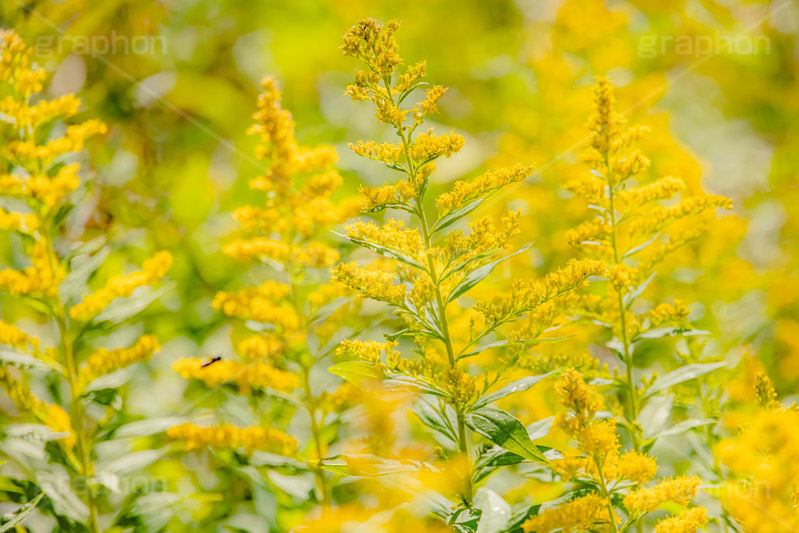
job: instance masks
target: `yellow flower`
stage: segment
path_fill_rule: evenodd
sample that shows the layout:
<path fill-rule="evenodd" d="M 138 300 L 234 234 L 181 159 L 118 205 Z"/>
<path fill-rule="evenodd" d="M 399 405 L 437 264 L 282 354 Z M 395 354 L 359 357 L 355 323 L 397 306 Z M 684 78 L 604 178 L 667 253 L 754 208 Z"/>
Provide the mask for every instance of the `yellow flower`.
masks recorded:
<path fill-rule="evenodd" d="M 39 226 L 39 220 L 37 216 L 33 214 L 10 213 L 1 208 L 0 209 L 0 229 L 18 231 L 25 233 L 31 234 L 37 230 Z"/>
<path fill-rule="evenodd" d="M 645 484 L 655 477 L 658 467 L 656 461 L 652 458 L 639 452 L 631 451 L 622 455 L 619 459 L 617 469 L 617 476 L 640 484 Z"/>
<path fill-rule="evenodd" d="M 630 232 L 634 234 L 645 235 L 651 234 L 676 221 L 691 215 L 695 215 L 707 210 L 715 208 L 732 209 L 732 200 L 726 197 L 715 195 L 700 196 L 690 197 L 673 206 L 657 208 L 631 224 Z"/>
<path fill-rule="evenodd" d="M 297 450 L 297 444 L 295 439 L 275 429 L 257 427 L 257 426 L 241 428 L 228 424 L 223 424 L 216 426 L 202 427 L 189 423 L 176 426 L 167 429 L 167 436 L 174 440 L 184 441 L 186 450 L 193 450 L 205 447 L 238 449 L 242 448 L 249 452 L 260 450 L 286 455 L 291 455 Z"/>
<path fill-rule="evenodd" d="M 96 378 L 132 364 L 145 361 L 152 357 L 160 348 L 157 338 L 151 335 L 145 335 L 129 348 L 122 348 L 111 350 L 102 348 L 90 356 L 82 366 L 79 373 L 79 382 L 84 386 Z"/>
<path fill-rule="evenodd" d="M 58 264 L 46 241 L 38 240 L 28 250 L 31 260 L 31 266 L 21 271 L 13 269 L 5 269 L 0 272 L 0 288 L 4 288 L 12 294 L 39 294 L 49 297 L 56 296 L 58 289 L 58 285 L 66 274 Z"/>
<path fill-rule="evenodd" d="M 527 533 L 548 533 L 554 531 L 590 531 L 598 525 L 610 522 L 611 518 L 609 514 L 607 501 L 595 494 L 591 494 L 570 501 L 556 508 L 547 509 L 528 519 L 521 527 Z"/>
<path fill-rule="evenodd" d="M 394 285 L 395 274 L 376 271 L 361 267 L 356 262 L 336 265 L 331 272 L 333 280 L 359 292 L 365 297 L 389 303 L 398 306 L 404 305 L 406 290 L 405 285 Z"/>
<path fill-rule="evenodd" d="M 478 198 L 484 197 L 498 189 L 510 184 L 523 180 L 532 174 L 534 167 L 522 165 L 515 166 L 490 171 L 470 181 L 457 181 L 451 191 L 441 194 L 436 200 L 436 204 L 442 213 L 456 209 Z"/>
<path fill-rule="evenodd" d="M 272 281 L 268 281 L 257 287 L 249 287 L 236 292 L 221 292 L 217 293 L 212 303 L 213 308 L 220 310 L 228 316 L 232 316 L 264 323 L 269 323 L 287 330 L 293 330 L 299 327 L 299 318 L 295 312 L 281 302 L 290 291 L 290 286 Z"/>
<path fill-rule="evenodd" d="M 704 507 L 698 506 L 690 509 L 677 516 L 660 521 L 656 526 L 655 533 L 695 533 L 697 528 L 707 524 L 707 511 Z"/>
<path fill-rule="evenodd" d="M 624 497 L 624 505 L 632 515 L 639 515 L 654 511 L 662 504 L 668 502 L 673 502 L 685 505 L 695 496 L 701 483 L 700 478 L 682 476 L 662 481 L 652 488 L 641 489 L 630 493 Z"/>
<path fill-rule="evenodd" d="M 418 135 L 412 144 L 409 154 L 412 159 L 417 162 L 417 168 L 426 163 L 436 158 L 443 156 L 448 158 L 457 153 L 462 149 L 465 141 L 463 137 L 452 132 L 448 134 L 437 136 L 431 131 Z"/>
<path fill-rule="evenodd" d="M 223 249 L 224 253 L 240 261 L 250 260 L 254 258 L 259 260 L 268 259 L 284 262 L 290 257 L 291 251 L 291 247 L 286 243 L 263 237 L 257 237 L 247 240 L 236 240 L 226 245 Z"/>
<path fill-rule="evenodd" d="M 588 260 L 578 261 L 572 260 L 566 267 L 547 275 L 543 280 L 537 281 L 514 280 L 511 293 L 494 297 L 491 301 L 481 301 L 474 308 L 483 314 L 487 322 L 492 324 L 501 323 L 512 319 L 544 303 L 565 293 L 584 286 L 588 277 L 602 274 L 606 271 L 602 262 Z"/>
<path fill-rule="evenodd" d="M 359 141 L 356 143 L 349 143 L 348 146 L 354 153 L 362 157 L 387 163 L 397 163 L 404 155 L 404 146 L 394 143 L 376 143 L 372 141 Z"/>
<path fill-rule="evenodd" d="M 270 334 L 260 334 L 247 337 L 239 343 L 239 352 L 241 356 L 249 360 L 258 360 L 267 359 L 276 360 L 285 347 L 285 341 L 276 335 Z"/>
<path fill-rule="evenodd" d="M 345 340 L 336 348 L 336 353 L 340 356 L 344 355 L 352 357 L 374 364 L 381 364 L 383 354 L 386 354 L 386 359 L 390 358 L 397 354 L 393 349 L 397 346 L 397 342 L 386 342 L 349 340 Z"/>
<path fill-rule="evenodd" d="M 776 390 L 768 376 L 765 372 L 758 372 L 755 377 L 755 385 L 757 402 L 760 407 L 766 409 L 777 409 L 781 407 Z"/>
<path fill-rule="evenodd" d="M 161 251 L 151 258 L 144 261 L 143 270 L 127 275 L 120 275 L 112 277 L 105 286 L 92 294 L 85 296 L 83 300 L 70 309 L 70 316 L 77 320 L 86 321 L 94 317 L 98 314 L 117 298 L 130 296 L 136 288 L 155 283 L 166 274 L 172 263 L 172 257 L 169 252 Z"/>
<path fill-rule="evenodd" d="M 672 324 L 680 326 L 687 326 L 687 320 L 690 310 L 679 300 L 674 300 L 673 304 L 662 302 L 648 312 L 651 327 L 658 327 L 664 324 Z"/>
<path fill-rule="evenodd" d="M 402 221 L 390 219 L 384 226 L 378 226 L 371 222 L 358 221 L 346 227 L 348 237 L 365 241 L 403 252 L 412 258 L 419 259 L 420 252 L 423 246 L 423 238 L 416 229 L 405 228 Z"/>
<path fill-rule="evenodd" d="M 278 369 L 268 364 L 261 362 L 244 363 L 227 360 L 221 360 L 208 364 L 204 359 L 183 359 L 174 363 L 173 369 L 186 379 L 196 379 L 204 382 L 207 386 L 212 387 L 227 383 L 237 385 L 240 394 L 249 394 L 253 388 L 266 388 L 284 391 L 291 391 L 297 387 L 298 380 L 295 375 Z"/>
<path fill-rule="evenodd" d="M 67 447 L 72 447 L 76 441 L 70 417 L 60 406 L 43 401 L 36 397 L 30 389 L 25 381 L 16 377 L 4 366 L 0 366 L 0 382 L 11 400 L 22 410 L 33 415 L 36 419 L 57 432 L 62 432 L 70 434 L 61 439 Z"/>
<path fill-rule="evenodd" d="M 39 346 L 39 340 L 25 333 L 15 326 L 0 320 L 0 343 L 26 352 L 31 351 L 38 354 Z"/>

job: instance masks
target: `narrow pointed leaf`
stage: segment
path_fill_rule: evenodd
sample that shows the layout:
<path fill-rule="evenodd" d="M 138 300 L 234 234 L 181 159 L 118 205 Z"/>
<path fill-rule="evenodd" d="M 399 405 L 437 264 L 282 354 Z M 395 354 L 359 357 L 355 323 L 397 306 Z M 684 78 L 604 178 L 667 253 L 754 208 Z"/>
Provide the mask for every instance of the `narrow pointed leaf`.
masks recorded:
<path fill-rule="evenodd" d="M 487 407 L 466 415 L 466 421 L 470 428 L 479 433 L 495 444 L 510 452 L 532 461 L 544 463 L 549 462 L 543 454 L 530 439 L 525 427 L 519 420 L 503 410 Z"/>

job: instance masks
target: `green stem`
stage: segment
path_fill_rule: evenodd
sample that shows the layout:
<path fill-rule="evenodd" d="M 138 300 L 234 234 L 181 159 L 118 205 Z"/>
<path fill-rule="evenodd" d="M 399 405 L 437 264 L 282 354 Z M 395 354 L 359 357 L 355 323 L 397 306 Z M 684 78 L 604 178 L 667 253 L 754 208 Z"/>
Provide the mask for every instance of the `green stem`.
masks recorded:
<path fill-rule="evenodd" d="M 317 418 L 317 399 L 313 394 L 310 379 L 310 371 L 314 361 L 307 364 L 300 359 L 299 364 L 302 370 L 302 379 L 305 396 L 304 403 L 310 419 L 310 427 L 318 462 L 325 458 L 321 439 L 321 428 Z M 294 310 L 301 321 L 300 330 L 306 327 L 304 315 L 293 264 L 287 262 L 286 267 L 289 277 L 289 282 Z M 322 498 L 322 506 L 329 509 L 332 505 L 331 498 L 331 493 L 326 474 L 319 464 L 315 464 L 312 469 L 317 481 Z M 310 358 L 311 353 L 307 352 Z"/>
<path fill-rule="evenodd" d="M 76 436 L 80 462 L 80 473 L 84 478 L 87 494 L 87 506 L 89 510 L 89 528 L 92 533 L 99 533 L 98 514 L 91 481 L 94 475 L 93 466 L 91 459 L 91 447 L 85 424 L 85 415 L 80 398 L 80 387 L 78 369 L 74 352 L 74 341 L 69 329 L 66 312 L 58 294 L 54 297 L 55 319 L 59 330 L 60 348 L 62 358 L 66 366 L 68 385 L 70 389 L 70 416 Z M 53 229 L 49 215 L 44 226 L 48 228 L 46 239 L 47 253 L 54 273 L 58 267 L 57 256 L 53 247 Z"/>
<path fill-rule="evenodd" d="M 623 347 L 623 356 L 625 365 L 630 404 L 629 406 L 631 427 L 630 431 L 634 449 L 639 452 L 641 445 L 636 425 L 639 412 L 637 390 L 635 384 L 634 363 L 629 340 L 627 336 L 626 311 L 621 290 L 617 292 L 617 299 L 620 318 L 620 335 Z M 615 186 L 613 179 L 610 162 L 606 153 L 604 158 L 607 172 L 609 208 L 611 227 L 611 240 L 614 264 L 620 264 L 621 259 L 618 244 L 618 226 L 614 204 L 615 200 Z"/>
<path fill-rule="evenodd" d="M 67 375 L 71 398 L 70 403 L 70 414 L 76 434 L 80 462 L 81 474 L 84 478 L 87 492 L 87 506 L 89 510 L 89 528 L 92 533 L 99 533 L 97 510 L 91 483 L 91 479 L 94 475 L 90 454 L 91 454 L 90 445 L 84 422 L 85 415 L 79 398 L 78 371 L 74 355 L 73 339 L 70 337 L 63 308 L 58 302 L 58 315 L 56 319 L 59 329 L 62 354 L 66 363 Z"/>
<path fill-rule="evenodd" d="M 602 471 L 602 467 L 594 457 L 594 461 L 597 468 L 600 485 L 600 495 L 606 502 L 607 509 L 609 514 L 609 518 L 612 526 L 612 531 L 615 533 L 619 532 L 616 523 L 616 515 L 611 501 L 609 492 Z"/>

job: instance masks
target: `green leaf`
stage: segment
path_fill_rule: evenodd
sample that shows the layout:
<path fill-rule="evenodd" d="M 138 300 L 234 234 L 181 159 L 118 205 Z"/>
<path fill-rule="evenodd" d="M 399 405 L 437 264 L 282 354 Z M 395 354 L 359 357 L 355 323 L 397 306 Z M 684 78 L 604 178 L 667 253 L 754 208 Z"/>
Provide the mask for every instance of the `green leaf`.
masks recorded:
<path fill-rule="evenodd" d="M 458 441 L 454 429 L 450 421 L 441 410 L 435 408 L 435 407 L 424 400 L 420 400 L 413 406 L 413 411 L 426 426 L 440 433 L 456 444 Z"/>
<path fill-rule="evenodd" d="M 476 491 L 474 499 L 474 507 L 482 511 L 476 533 L 494 533 L 502 530 L 507 524 L 511 516 L 511 506 L 498 494 L 492 490 L 485 487 L 481 487 Z"/>
<path fill-rule="evenodd" d="M 536 462 L 547 463 L 549 462 L 541 452 L 530 439 L 524 425 L 516 418 L 504 411 L 496 408 L 486 407 L 466 415 L 466 421 L 470 428 L 484 436 L 492 442 L 506 450 Z"/>
<path fill-rule="evenodd" d="M 686 365 L 658 378 L 646 392 L 643 398 L 645 400 L 660 392 L 668 389 L 676 385 L 703 375 L 715 370 L 726 366 L 727 362 L 718 362 L 714 363 L 698 363 Z"/>
<path fill-rule="evenodd" d="M 18 525 L 33 512 L 36 506 L 44 496 L 44 492 L 42 492 L 32 500 L 23 505 L 14 511 L 4 514 L 0 519 L 0 533 L 3 533 L 9 531 Z"/>
<path fill-rule="evenodd" d="M 527 390 L 545 378 L 553 374 L 555 370 L 545 374 L 534 376 L 527 376 L 511 383 L 494 392 L 481 397 L 473 405 L 470 410 L 475 411 L 480 409 L 490 404 L 511 394 Z"/>
<path fill-rule="evenodd" d="M 489 275 L 498 264 L 506 260 L 527 250 L 531 245 L 527 244 L 515 252 L 485 265 L 474 270 L 465 276 L 463 280 L 454 288 L 448 298 L 447 302 L 453 301 L 468 291 Z"/>
<path fill-rule="evenodd" d="M 79 298 L 86 290 L 87 282 L 93 272 L 97 270 L 103 263 L 109 254 L 108 248 L 103 248 L 93 256 L 82 256 L 74 258 L 71 262 L 72 266 L 72 270 L 64 279 L 59 287 L 60 297 L 63 302 L 70 302 Z"/>
<path fill-rule="evenodd" d="M 374 243 L 360 239 L 354 238 L 337 232 L 333 232 L 334 234 L 362 247 L 372 250 L 381 255 L 390 259 L 394 259 L 424 271 L 428 270 L 425 266 L 414 259 L 405 255 L 399 251 Z"/>
<path fill-rule="evenodd" d="M 385 334 L 384 336 L 388 341 L 393 341 L 400 337 L 404 336 L 411 337 L 417 337 L 417 336 L 437 339 L 441 339 L 438 333 L 431 331 L 411 328 L 407 328 L 402 330 L 392 333 Z"/>
<path fill-rule="evenodd" d="M 164 432 L 171 427 L 185 423 L 189 421 L 187 417 L 162 417 L 158 418 L 151 418 L 137 421 L 126 424 L 116 429 L 114 433 L 114 439 L 142 437 Z"/>
<path fill-rule="evenodd" d="M 346 476 L 352 475 L 352 469 L 349 463 L 341 459 L 325 459 L 319 462 L 319 466 L 323 469 L 339 475 Z"/>
<path fill-rule="evenodd" d="M 394 390 L 415 391 L 440 397 L 447 398 L 451 396 L 446 392 L 432 384 L 423 381 L 417 377 L 396 373 L 391 373 L 388 378 L 382 382 L 383 387 L 389 390 Z"/>
<path fill-rule="evenodd" d="M 716 421 L 711 419 L 686 419 L 660 432 L 656 435 L 644 441 L 643 446 L 650 446 L 658 439 L 669 436 L 673 436 L 682 434 L 694 428 L 717 423 Z"/>
<path fill-rule="evenodd" d="M 51 472 L 41 471 L 36 473 L 36 482 L 51 500 L 56 513 L 67 517 L 78 522 L 85 522 L 88 518 L 89 514 L 89 510 L 87 506 L 73 490 L 69 475 L 65 470 Z"/>
<path fill-rule="evenodd" d="M 507 340 L 502 340 L 493 342 L 461 355 L 458 356 L 458 360 L 476 355 L 485 350 L 492 348 L 508 345 L 530 345 L 530 346 L 543 343 L 552 343 L 561 341 L 571 337 L 572 336 L 564 336 L 560 337 L 533 339 Z"/>
<path fill-rule="evenodd" d="M 462 218 L 477 208 L 486 198 L 480 198 L 456 210 L 449 212 L 438 220 L 431 229 L 431 233 L 435 233 L 448 227 Z"/>
<path fill-rule="evenodd" d="M 628 309 L 637 298 L 645 291 L 647 287 L 654 278 L 656 274 L 652 273 L 649 278 L 640 284 L 637 288 L 630 292 L 624 295 L 623 301 L 625 309 Z"/>
<path fill-rule="evenodd" d="M 370 363 L 363 361 L 346 361 L 329 367 L 328 371 L 351 383 L 359 386 L 372 381 L 384 379 L 384 375 L 381 369 Z"/>
<path fill-rule="evenodd" d="M 0 361 L 13 364 L 17 366 L 25 367 L 29 367 L 50 370 L 56 370 L 64 374 L 63 368 L 60 367 L 35 358 L 29 355 L 10 350 L 0 350 Z"/>
<path fill-rule="evenodd" d="M 149 286 L 138 287 L 130 297 L 116 299 L 96 317 L 91 322 L 97 324 L 107 322 L 114 325 L 118 325 L 128 319 L 136 315 L 145 309 L 164 295 L 170 292 L 177 287 L 177 283 L 173 282 L 163 284 L 160 288 L 156 289 Z"/>
<path fill-rule="evenodd" d="M 546 437 L 550 432 L 555 419 L 553 416 L 548 417 L 528 425 L 526 429 L 531 440 L 535 440 Z"/>

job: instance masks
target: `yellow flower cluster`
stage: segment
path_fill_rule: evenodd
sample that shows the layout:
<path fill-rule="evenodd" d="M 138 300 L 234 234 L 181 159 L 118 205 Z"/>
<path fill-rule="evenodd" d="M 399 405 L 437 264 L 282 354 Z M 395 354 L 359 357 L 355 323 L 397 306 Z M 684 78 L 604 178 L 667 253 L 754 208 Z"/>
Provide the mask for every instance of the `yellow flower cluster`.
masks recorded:
<path fill-rule="evenodd" d="M 297 387 L 298 381 L 295 375 L 278 369 L 271 365 L 262 362 L 244 363 L 228 360 L 220 360 L 209 364 L 208 362 L 202 359 L 183 359 L 173 363 L 173 369 L 186 379 L 196 379 L 202 381 L 209 387 L 215 387 L 222 384 L 235 384 L 241 394 L 249 394 L 253 388 L 266 388 L 284 391 L 291 391 Z"/>
<path fill-rule="evenodd" d="M 281 304 L 281 300 L 290 293 L 290 287 L 284 284 L 272 281 L 268 281 L 257 287 L 249 287 L 236 292 L 220 292 L 216 294 L 212 304 L 214 308 L 222 311 L 225 315 L 254 320 L 258 322 L 269 323 L 280 327 L 284 330 L 293 330 L 299 327 L 299 318 L 295 312 L 286 306 Z"/>
<path fill-rule="evenodd" d="M 292 455 L 297 450 L 297 443 L 295 439 L 277 430 L 271 428 L 251 427 L 240 428 L 229 424 L 223 424 L 216 426 L 202 427 L 189 423 L 176 426 L 167 429 L 167 436 L 174 440 L 183 441 L 187 450 L 193 450 L 205 447 L 237 449 L 241 448 L 249 452 L 258 450 L 276 453 L 283 455 Z"/>
<path fill-rule="evenodd" d="M 672 177 L 664 177 L 649 184 L 620 191 L 617 196 L 618 203 L 617 206 L 622 211 L 628 208 L 637 208 L 647 203 L 659 200 L 667 200 L 685 189 L 685 183 L 680 179 Z"/>
<path fill-rule="evenodd" d="M 78 152 L 82 150 L 86 139 L 95 135 L 107 133 L 107 128 L 105 124 L 95 119 L 91 119 L 84 123 L 68 126 L 64 136 L 50 141 L 43 145 L 38 145 L 33 141 L 27 140 L 10 142 L 4 147 L 3 152 L 8 159 L 24 167 L 35 161 L 42 166 L 50 165 L 56 157 L 69 152 Z"/>
<path fill-rule="evenodd" d="M 25 352 L 29 352 L 38 353 L 39 347 L 39 343 L 38 339 L 27 334 L 12 324 L 0 320 L 0 344 L 7 345 Z"/>
<path fill-rule="evenodd" d="M 60 433 L 69 433 L 62 440 L 68 447 L 72 447 L 76 441 L 69 414 L 59 406 L 45 402 L 36 397 L 25 382 L 15 376 L 4 366 L 0 366 L 0 382 L 9 397 L 21 410 L 33 415 L 36 419 L 49 427 L 54 431 Z"/>
<path fill-rule="evenodd" d="M 514 237 L 519 233 L 520 211 L 509 211 L 502 215 L 498 226 L 493 217 L 488 216 L 479 218 L 467 224 L 470 231 L 469 235 L 464 236 L 461 230 L 455 230 L 448 233 L 443 250 L 448 257 L 448 264 L 453 265 L 464 262 L 489 251 L 512 247 Z"/>
<path fill-rule="evenodd" d="M 99 377 L 138 362 L 146 361 L 154 355 L 160 348 L 157 338 L 151 335 L 145 335 L 129 348 L 122 348 L 111 350 L 102 348 L 88 357 L 86 361 L 82 366 L 79 373 L 79 382 L 84 386 Z"/>
<path fill-rule="evenodd" d="M 607 206 L 607 185 L 605 181 L 593 175 L 588 175 L 573 179 L 564 184 L 563 188 L 575 195 L 587 200 L 590 204 L 605 207 Z"/>
<path fill-rule="evenodd" d="M 685 306 L 681 300 L 674 300 L 674 303 L 663 303 L 659 304 L 649 311 L 648 315 L 651 327 L 658 327 L 664 324 L 672 324 L 678 326 L 687 326 L 687 318 L 690 313 L 690 309 Z"/>
<path fill-rule="evenodd" d="M 1 208 L 0 209 L 0 229 L 17 231 L 29 234 L 31 234 L 37 230 L 39 226 L 39 220 L 37 216 L 33 214 L 10 213 Z"/>
<path fill-rule="evenodd" d="M 356 155 L 370 159 L 380 161 L 386 163 L 395 163 L 401 159 L 404 155 L 404 146 L 394 143 L 376 143 L 372 141 L 359 141 L 356 143 L 349 143 L 348 146 Z"/>
<path fill-rule="evenodd" d="M 626 479 L 641 484 L 645 484 L 654 478 L 657 472 L 658 466 L 654 459 L 639 452 L 634 451 L 630 451 L 621 456 L 618 461 L 616 468 L 618 473 L 614 477 L 617 479 Z"/>
<path fill-rule="evenodd" d="M 535 281 L 514 280 L 510 294 L 498 296 L 491 301 L 481 301 L 474 308 L 483 314 L 487 322 L 496 324 L 510 320 L 554 298 L 573 290 L 584 286 L 588 277 L 602 275 L 605 271 L 605 265 L 598 261 L 587 260 L 577 261 L 572 259 L 567 266 L 547 275 L 543 280 Z"/>
<path fill-rule="evenodd" d="M 417 162 L 417 168 L 436 158 L 443 156 L 448 158 L 457 153 L 463 148 L 465 141 L 463 137 L 453 132 L 442 135 L 434 135 L 431 129 L 429 132 L 418 135 L 414 141 L 409 152 L 410 157 Z"/>
<path fill-rule="evenodd" d="M 713 450 L 717 460 L 728 468 L 727 481 L 722 493 L 722 502 L 744 531 L 755 533 L 773 533 L 799 530 L 799 516 L 796 509 L 799 479 L 799 411 L 795 407 L 782 408 L 767 377 L 761 373 L 755 377 L 755 391 L 761 408 L 756 415 L 744 424 L 738 434 L 717 444 Z"/>
<path fill-rule="evenodd" d="M 641 489 L 630 493 L 624 497 L 624 505 L 632 515 L 639 515 L 654 511 L 661 505 L 668 502 L 674 502 L 684 505 L 694 498 L 702 482 L 698 477 L 681 476 L 676 478 L 663 480 L 653 487 Z"/>
<path fill-rule="evenodd" d="M 344 340 L 336 349 L 337 355 L 353 357 L 376 365 L 380 365 L 382 361 L 382 355 L 385 354 L 387 359 L 395 358 L 398 354 L 393 350 L 397 346 L 397 342 L 386 342 L 350 340 Z"/>
<path fill-rule="evenodd" d="M 288 260 L 291 254 L 291 246 L 285 242 L 279 241 L 265 237 L 257 237 L 245 240 L 236 240 L 224 246 L 223 251 L 226 254 L 240 261 L 245 261 L 255 259 L 262 260 L 268 258 L 280 262 L 284 262 Z"/>
<path fill-rule="evenodd" d="M 609 524 L 611 519 L 609 514 L 607 501 L 595 494 L 591 494 L 570 501 L 556 508 L 547 509 L 529 519 L 521 527 L 527 533 L 549 533 L 555 531 L 592 531 L 604 524 Z"/>
<path fill-rule="evenodd" d="M 451 191 L 439 195 L 436 200 L 436 204 L 441 212 L 445 213 L 462 206 L 471 201 L 485 196 L 507 185 L 523 180 L 532 174 L 534 167 L 519 164 L 512 167 L 492 170 L 470 181 L 457 181 Z"/>
<path fill-rule="evenodd" d="M 771 381 L 768 377 L 766 373 L 761 371 L 755 375 L 755 389 L 758 406 L 764 409 L 777 409 L 781 407 L 777 393 Z"/>
<path fill-rule="evenodd" d="M 247 337 L 239 343 L 239 354 L 246 359 L 251 360 L 261 360 L 265 359 L 276 360 L 285 348 L 285 341 L 276 335 L 270 334 L 260 334 Z"/>
<path fill-rule="evenodd" d="M 50 298 L 57 294 L 59 284 L 65 275 L 63 270 L 57 263 L 46 241 L 40 240 L 29 247 L 28 251 L 31 261 L 31 266 L 19 271 L 11 268 L 0 271 L 0 287 L 9 291 L 12 295 L 21 294 L 38 294 Z"/>
<path fill-rule="evenodd" d="M 698 527 L 704 526 L 707 522 L 707 509 L 701 506 L 697 506 L 690 509 L 677 516 L 660 521 L 656 526 L 655 533 L 695 533 Z"/>
<path fill-rule="evenodd" d="M 136 288 L 147 285 L 152 285 L 165 275 L 172 263 L 172 255 L 166 251 L 161 251 L 151 258 L 144 261 L 142 270 L 128 275 L 120 275 L 112 277 L 105 286 L 92 294 L 85 296 L 81 302 L 70 309 L 70 316 L 74 319 L 82 321 L 89 320 L 97 315 L 117 298 L 130 296 Z"/>
<path fill-rule="evenodd" d="M 0 79 L 8 80 L 17 94 L 24 99 L 42 90 L 45 74 L 43 70 L 30 68 L 34 49 L 28 47 L 24 41 L 13 31 L 2 29 L 0 33 L 0 42 L 2 46 L 0 50 Z"/>
<path fill-rule="evenodd" d="M 732 209 L 732 200 L 726 197 L 717 195 L 706 195 L 687 198 L 674 206 L 658 208 L 631 223 L 630 230 L 632 234 L 646 235 L 655 232 L 676 221 L 691 215 L 695 215 L 714 208 Z"/>
<path fill-rule="evenodd" d="M 406 228 L 402 221 L 391 219 L 381 227 L 371 222 L 358 221 L 346 227 L 348 237 L 365 241 L 403 252 L 413 258 L 418 259 L 423 245 L 422 237 L 416 229 Z"/>
<path fill-rule="evenodd" d="M 397 285 L 393 283 L 395 277 L 394 273 L 387 273 L 362 267 L 354 262 L 336 265 L 331 272 L 332 280 L 361 293 L 364 297 L 386 302 L 396 306 L 404 306 L 406 290 L 405 285 Z"/>

